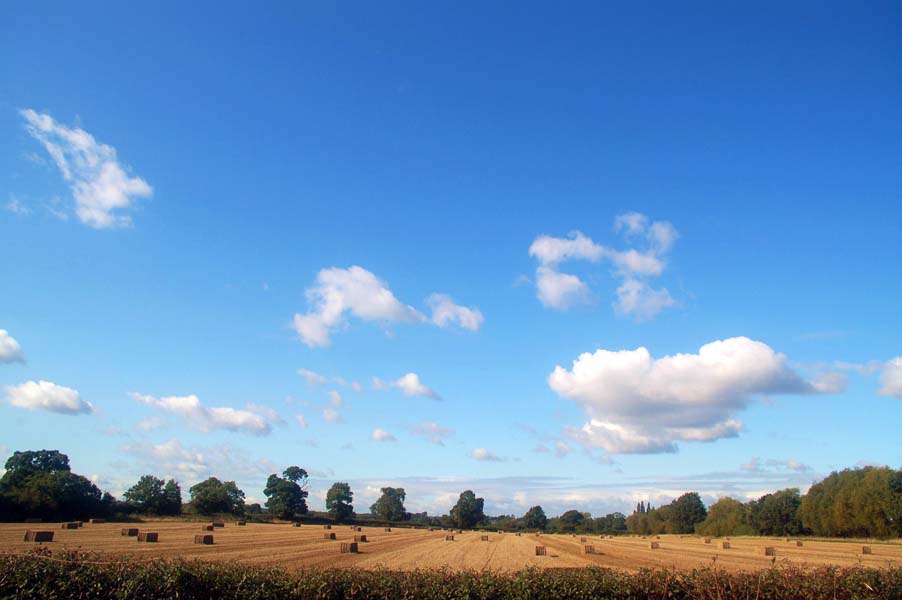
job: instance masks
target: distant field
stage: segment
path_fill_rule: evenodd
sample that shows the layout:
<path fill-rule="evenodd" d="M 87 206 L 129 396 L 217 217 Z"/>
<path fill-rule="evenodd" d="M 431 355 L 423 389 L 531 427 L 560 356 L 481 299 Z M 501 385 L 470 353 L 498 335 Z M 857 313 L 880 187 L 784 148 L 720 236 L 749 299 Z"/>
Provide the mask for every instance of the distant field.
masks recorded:
<path fill-rule="evenodd" d="M 863 566 L 877 568 L 902 564 L 902 545 L 897 543 L 804 540 L 801 547 L 782 538 L 733 537 L 730 541 L 731 549 L 722 549 L 720 539 L 714 538 L 706 545 L 702 537 L 663 535 L 659 539 L 632 537 L 603 538 L 598 536 L 488 534 L 489 541 L 481 541 L 482 532 L 454 533 L 455 541 L 445 541 L 446 532 L 396 528 L 387 533 L 380 527 L 364 527 L 359 533 L 346 526 L 335 525 L 328 532 L 319 525 L 255 524 L 240 527 L 231 522 L 213 532 L 214 546 L 194 545 L 194 534 L 202 534 L 199 523 L 163 521 L 137 524 L 86 524 L 79 530 L 60 529 L 60 524 L 0 524 L 0 553 L 23 553 L 39 544 L 22 541 L 28 528 L 54 531 L 54 541 L 47 545 L 56 551 L 75 550 L 106 553 L 117 556 L 187 558 L 261 565 L 277 565 L 290 569 L 313 567 L 412 569 L 446 567 L 457 570 L 517 571 L 527 567 L 554 568 L 595 566 L 629 570 L 660 567 L 683 569 L 714 566 L 730 570 L 751 570 L 771 567 L 773 557 L 763 555 L 763 546 L 774 546 L 777 565 L 810 566 Z M 139 543 L 136 538 L 119 535 L 125 526 L 159 533 L 159 543 Z M 360 554 L 340 554 L 339 545 L 363 533 L 369 541 L 359 544 Z M 535 556 L 535 546 L 545 545 L 548 556 Z M 585 545 L 593 545 L 597 554 L 584 554 Z M 336 540 L 322 539 L 326 532 L 336 533 Z M 872 554 L 862 555 L 862 545 L 871 546 Z M 659 549 L 648 548 L 651 541 L 659 542 Z"/>

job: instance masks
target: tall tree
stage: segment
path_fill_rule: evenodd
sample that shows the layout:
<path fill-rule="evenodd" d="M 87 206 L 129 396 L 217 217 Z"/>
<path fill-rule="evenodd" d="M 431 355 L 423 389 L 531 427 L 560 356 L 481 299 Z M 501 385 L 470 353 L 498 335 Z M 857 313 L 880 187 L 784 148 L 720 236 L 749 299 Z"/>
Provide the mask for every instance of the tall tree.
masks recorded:
<path fill-rule="evenodd" d="M 239 489 L 234 481 L 223 482 L 213 476 L 191 487 L 189 491 L 191 498 L 191 506 L 200 514 L 230 513 L 238 515 L 243 514 L 245 493 Z"/>
<path fill-rule="evenodd" d="M 268 499 L 265 505 L 273 515 L 283 519 L 291 519 L 300 514 L 305 514 L 309 511 L 305 501 L 309 493 L 304 489 L 308 476 L 306 470 L 293 466 L 284 470 L 282 478 L 272 473 L 268 478 L 264 494 Z"/>
<path fill-rule="evenodd" d="M 452 520 L 459 528 L 471 528 L 485 519 L 485 515 L 483 511 L 484 505 L 484 499 L 476 497 L 473 491 L 467 490 L 460 494 L 459 498 L 455 506 L 451 509 L 450 514 Z"/>
<path fill-rule="evenodd" d="M 354 516 L 353 504 L 353 494 L 348 483 L 336 482 L 332 486 L 327 493 L 326 500 L 326 510 L 335 521 L 343 521 Z"/>
<path fill-rule="evenodd" d="M 669 519 L 665 519 L 671 522 L 672 533 L 685 534 L 694 532 L 696 524 L 704 521 L 707 511 L 697 492 L 690 492 L 682 495 L 669 505 L 670 511 Z"/>
<path fill-rule="evenodd" d="M 176 516 L 181 514 L 182 510 L 182 500 L 181 489 L 178 483 L 173 479 L 169 479 L 163 488 L 164 500 L 163 514 Z"/>
<path fill-rule="evenodd" d="M 544 530 L 547 525 L 548 521 L 547 517 L 542 507 L 537 505 L 530 508 L 523 516 L 523 523 L 525 528 L 532 529 Z"/>
<path fill-rule="evenodd" d="M 382 494 L 378 500 L 370 507 L 370 511 L 382 519 L 390 521 L 399 521 L 406 520 L 409 516 L 405 509 L 404 504 L 406 497 L 406 491 L 402 488 L 384 487 L 380 489 Z"/>
<path fill-rule="evenodd" d="M 157 515 L 166 514 L 167 503 L 164 488 L 165 484 L 163 480 L 151 475 L 143 475 L 137 483 L 124 492 L 123 497 L 130 503 L 136 506 L 139 511 L 150 514 Z"/>

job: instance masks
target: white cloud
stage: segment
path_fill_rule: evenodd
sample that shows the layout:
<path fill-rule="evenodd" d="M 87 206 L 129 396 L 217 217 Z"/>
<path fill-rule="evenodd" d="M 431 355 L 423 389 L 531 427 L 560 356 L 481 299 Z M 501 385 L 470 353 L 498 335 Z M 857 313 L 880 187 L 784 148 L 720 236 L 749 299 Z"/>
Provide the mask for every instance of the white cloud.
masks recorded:
<path fill-rule="evenodd" d="M 302 428 L 307 428 L 308 424 L 303 414 L 296 414 L 295 417 L 297 424 Z"/>
<path fill-rule="evenodd" d="M 132 207 L 135 198 L 152 196 L 152 187 L 140 177 L 130 177 L 118 160 L 115 148 L 97 142 L 91 134 L 79 128 L 72 129 L 55 122 L 50 115 L 38 113 L 31 109 L 19 110 L 26 122 L 25 128 L 31 136 L 41 142 L 56 164 L 65 180 L 69 183 L 76 205 L 76 214 L 83 223 L 96 228 L 105 228 L 130 225 L 132 218 L 120 212 Z"/>
<path fill-rule="evenodd" d="M 574 231 L 566 238 L 558 238 L 546 235 L 541 235 L 534 240 L 529 249 L 529 255 L 538 259 L 542 265 L 553 265 L 570 260 L 588 260 L 596 263 L 605 253 L 605 248 L 578 231 Z"/>
<path fill-rule="evenodd" d="M 571 428 L 567 431 L 571 438 L 587 446 L 601 448 L 610 453 L 676 452 L 676 441 L 709 441 L 738 435 L 744 425 L 733 416 L 745 408 L 755 395 L 780 394 L 812 394 L 826 391 L 815 383 L 807 381 L 790 368 L 784 355 L 777 353 L 765 344 L 743 337 L 736 337 L 703 345 L 697 354 L 680 354 L 654 359 L 646 348 L 615 351 L 600 349 L 593 353 L 580 354 L 570 371 L 558 365 L 547 379 L 550 387 L 561 396 L 574 400 L 583 407 L 590 420 L 580 429 Z"/>
<path fill-rule="evenodd" d="M 434 422 L 425 422 L 415 425 L 412 429 L 412 433 L 425 438 L 432 444 L 443 446 L 446 438 L 454 434 L 454 430 Z"/>
<path fill-rule="evenodd" d="M 617 216 L 615 219 L 614 229 L 618 232 L 623 231 L 628 235 L 635 235 L 645 231 L 648 224 L 648 218 L 643 214 L 636 212 L 629 212 Z"/>
<path fill-rule="evenodd" d="M 651 319 L 667 307 L 672 306 L 674 302 L 667 289 L 654 290 L 646 282 L 631 278 L 623 282 L 617 289 L 617 300 L 613 303 L 615 310 L 618 314 L 633 316 L 637 320 L 646 320 Z"/>
<path fill-rule="evenodd" d="M 318 274 L 316 285 L 306 291 L 308 302 L 315 307 L 306 314 L 296 314 L 294 318 L 294 328 L 304 343 L 311 347 L 328 346 L 331 342 L 330 335 L 333 330 L 345 324 L 347 313 L 366 321 L 373 321 L 385 324 L 396 322 L 418 323 L 426 321 L 425 316 L 412 307 L 400 303 L 384 282 L 372 273 L 358 266 L 353 266 L 347 269 L 335 268 L 322 269 Z"/>
<path fill-rule="evenodd" d="M 777 471 L 792 471 L 798 473 L 808 473 L 814 470 L 810 466 L 793 459 L 785 459 L 781 460 L 775 459 L 769 459 L 763 463 L 759 457 L 753 457 L 748 463 L 740 465 L 739 470 L 746 472 L 760 474 Z"/>
<path fill-rule="evenodd" d="M 330 390 L 328 394 L 330 403 L 332 407 L 338 408 L 343 405 L 343 399 L 340 393 L 334 390 Z"/>
<path fill-rule="evenodd" d="M 0 329 L 0 363 L 7 363 L 20 362 L 24 363 L 25 359 L 18 341 L 10 335 L 8 331 L 4 329 Z"/>
<path fill-rule="evenodd" d="M 476 308 L 471 308 L 455 304 L 450 296 L 446 294 L 434 293 L 426 300 L 432 311 L 432 322 L 439 327 L 445 327 L 456 323 L 460 327 L 472 331 L 478 331 L 484 319 L 482 313 Z"/>
<path fill-rule="evenodd" d="M 135 428 L 145 432 L 157 430 L 165 425 L 165 420 L 161 417 L 150 417 L 139 420 L 135 425 Z"/>
<path fill-rule="evenodd" d="M 902 356 L 887 361 L 883 366 L 880 377 L 881 388 L 878 393 L 884 396 L 890 396 L 898 398 L 902 398 Z"/>
<path fill-rule="evenodd" d="M 504 460 L 485 448 L 480 447 L 478 448 L 474 448 L 471 452 L 471 457 L 477 460 L 481 461 L 485 461 L 500 462 Z"/>
<path fill-rule="evenodd" d="M 87 414 L 92 413 L 94 409 L 91 403 L 84 401 L 76 390 L 50 382 L 41 380 L 37 382 L 29 381 L 18 385 L 5 387 L 6 395 L 6 402 L 13 406 L 33 410 L 37 409 L 69 415 Z"/>
<path fill-rule="evenodd" d="M 394 381 L 385 381 L 377 377 L 373 377 L 373 389 L 383 391 L 395 388 L 401 390 L 404 395 L 409 397 L 418 396 L 423 396 L 438 400 L 442 397 L 433 390 L 423 384 L 416 373 L 411 372 L 406 374 Z"/>
<path fill-rule="evenodd" d="M 633 317 L 638 320 L 650 319 L 674 302 L 667 289 L 654 289 L 647 283 L 646 278 L 660 276 L 666 268 L 665 255 L 669 252 L 679 234 L 670 222 L 660 221 L 650 222 L 647 216 L 633 212 L 619 215 L 615 220 L 615 231 L 620 232 L 631 242 L 641 237 L 642 249 L 617 250 L 598 244 L 580 232 L 573 232 L 566 238 L 557 238 L 546 235 L 539 236 L 530 247 L 529 254 L 539 261 L 536 273 L 537 296 L 544 306 L 559 309 L 565 309 L 591 300 L 591 293 L 587 284 L 576 275 L 560 272 L 559 264 L 566 261 L 579 260 L 594 262 L 605 260 L 614 266 L 613 276 L 621 280 L 614 307 L 618 315 Z"/>
<path fill-rule="evenodd" d="M 342 423 L 343 419 L 338 411 L 332 408 L 327 407 L 327 408 L 322 409 L 322 417 L 326 422 L 335 424 L 338 423 Z"/>
<path fill-rule="evenodd" d="M 588 303 L 591 297 L 588 286 L 576 275 L 561 273 L 551 267 L 539 266 L 536 273 L 536 282 L 539 300 L 544 306 L 557 309 L 566 309 L 576 305 Z"/>
<path fill-rule="evenodd" d="M 307 369 L 297 369 L 297 374 L 303 377 L 309 384 L 316 385 L 323 385 L 328 382 L 328 378 L 312 371 Z"/>
<path fill-rule="evenodd" d="M 380 428 L 375 428 L 371 435 L 372 439 L 377 442 L 396 442 L 397 438 L 390 433 Z"/>
<path fill-rule="evenodd" d="M 248 405 L 248 410 L 241 410 L 228 407 L 205 407 L 196 395 L 157 397 L 132 392 L 128 395 L 134 399 L 167 412 L 179 415 L 187 421 L 190 426 L 201 431 L 223 430 L 248 433 L 259 435 L 268 435 L 272 429 L 270 420 L 274 416 L 280 420 L 274 412 L 268 409 L 260 412 L 260 407 L 253 405 Z M 258 413 L 250 409 L 257 409 Z"/>
<path fill-rule="evenodd" d="M 307 302 L 313 307 L 306 314 L 295 314 L 292 326 L 303 342 L 310 347 L 328 346 L 331 342 L 331 335 L 335 330 L 346 326 L 349 315 L 365 321 L 380 323 L 385 328 L 394 323 L 425 323 L 430 321 L 424 314 L 411 306 L 402 304 L 383 281 L 371 272 L 358 266 L 345 269 L 335 267 L 319 270 L 314 286 L 306 290 Z M 432 323 L 441 327 L 455 323 L 463 328 L 476 331 L 484 319 L 478 309 L 456 305 L 447 294 L 434 294 L 427 299 L 433 310 Z"/>

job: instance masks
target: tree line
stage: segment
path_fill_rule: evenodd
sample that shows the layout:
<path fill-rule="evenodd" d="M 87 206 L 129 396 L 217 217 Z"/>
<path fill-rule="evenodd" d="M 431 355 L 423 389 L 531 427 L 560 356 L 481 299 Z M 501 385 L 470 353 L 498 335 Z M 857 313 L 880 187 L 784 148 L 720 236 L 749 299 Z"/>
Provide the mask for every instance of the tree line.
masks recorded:
<path fill-rule="evenodd" d="M 686 493 L 669 504 L 656 508 L 640 503 L 626 521 L 628 531 L 639 534 L 694 533 L 713 536 L 744 535 L 782 536 L 811 535 L 830 537 L 866 537 L 887 538 L 902 537 L 902 471 L 883 467 L 863 467 L 835 472 L 812 486 L 804 496 L 798 488 L 790 488 L 763 495 L 757 499 L 745 502 L 729 497 L 721 498 L 706 509 L 697 493 Z"/>
<path fill-rule="evenodd" d="M 514 515 L 486 516 L 483 500 L 471 490 L 464 491 L 447 514 L 439 516 L 407 512 L 405 488 L 383 487 L 379 497 L 362 516 L 355 513 L 353 492 L 348 482 L 335 482 L 325 496 L 325 513 L 309 510 L 308 473 L 296 465 L 268 477 L 264 490 L 265 505 L 245 503 L 245 494 L 234 482 L 211 477 L 188 488 L 189 501 L 184 503 L 179 482 L 145 474 L 123 494 L 121 501 L 102 491 L 90 480 L 71 471 L 68 456 L 54 450 L 16 452 L 5 462 L 6 471 L 0 479 L 0 520 L 16 520 L 35 517 L 50 520 L 139 515 L 160 516 L 229 514 L 251 518 L 294 520 L 317 517 L 339 522 L 366 519 L 442 527 L 545 531 L 552 533 L 640 534 L 763 535 L 807 535 L 852 537 L 902 537 L 902 471 L 881 467 L 867 467 L 838 471 L 812 486 L 804 496 L 795 488 L 780 490 L 747 502 L 725 497 L 706 507 L 697 492 L 685 493 L 668 504 L 656 508 L 641 501 L 630 516 L 616 512 L 593 518 L 590 513 L 570 510 L 549 519 L 541 506 L 532 506 L 521 518 Z"/>

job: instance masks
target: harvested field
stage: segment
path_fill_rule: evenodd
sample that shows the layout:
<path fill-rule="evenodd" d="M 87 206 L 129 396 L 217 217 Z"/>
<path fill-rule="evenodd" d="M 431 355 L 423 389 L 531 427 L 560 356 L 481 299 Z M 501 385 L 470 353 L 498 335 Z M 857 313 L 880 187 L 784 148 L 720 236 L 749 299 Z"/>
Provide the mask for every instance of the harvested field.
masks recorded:
<path fill-rule="evenodd" d="M 662 535 L 657 549 L 651 549 L 649 540 L 636 537 L 574 536 L 546 534 L 540 537 L 547 555 L 536 555 L 536 538 L 532 536 L 501 535 L 487 543 L 481 541 L 485 533 L 469 531 L 454 535 L 454 543 L 446 543 L 446 532 L 395 527 L 390 533 L 379 527 L 331 529 L 336 539 L 324 539 L 322 528 L 297 528 L 284 524 L 248 524 L 242 527 L 217 529 L 214 545 L 193 542 L 198 529 L 196 522 L 161 521 L 141 524 L 141 529 L 159 533 L 158 543 L 136 543 L 135 538 L 121 535 L 122 526 L 111 523 L 76 529 L 61 529 L 61 524 L 45 524 L 55 535 L 49 546 L 56 551 L 75 550 L 141 557 L 175 557 L 265 565 L 280 565 L 290 569 L 309 567 L 370 568 L 383 567 L 402 570 L 445 567 L 470 570 L 515 571 L 531 566 L 542 568 L 563 568 L 595 566 L 634 571 L 640 568 L 665 567 L 683 569 L 712 566 L 715 556 L 718 569 L 747 570 L 770 568 L 775 557 L 777 564 L 804 567 L 825 565 L 879 567 L 902 564 L 902 542 L 866 541 L 871 554 L 864 554 L 863 540 L 833 541 L 806 539 L 802 547 L 783 538 L 732 537 L 727 552 L 699 537 Z M 0 552 L 24 553 L 35 547 L 35 542 L 24 542 L 27 524 L 0 524 Z M 349 544 L 366 534 L 366 544 L 361 544 L 357 553 L 341 551 L 341 544 Z M 776 547 L 776 557 L 764 555 L 763 547 Z"/>

